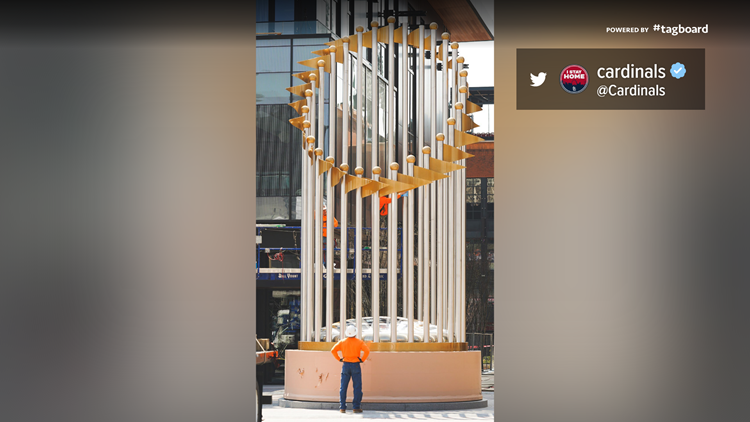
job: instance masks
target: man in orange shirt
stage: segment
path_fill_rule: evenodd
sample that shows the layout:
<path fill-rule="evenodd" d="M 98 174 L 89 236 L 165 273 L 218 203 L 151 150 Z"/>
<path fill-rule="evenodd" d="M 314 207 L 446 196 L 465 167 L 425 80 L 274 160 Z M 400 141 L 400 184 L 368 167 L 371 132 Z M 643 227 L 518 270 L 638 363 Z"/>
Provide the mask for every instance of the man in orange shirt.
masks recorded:
<path fill-rule="evenodd" d="M 346 397 L 350 378 L 352 379 L 354 392 L 353 399 L 353 413 L 362 413 L 361 405 L 362 395 L 362 390 L 361 369 L 360 364 L 368 358 L 370 351 L 365 342 L 355 337 L 357 329 L 353 326 L 347 326 L 345 333 L 347 338 L 338 342 L 331 350 L 334 357 L 343 363 L 341 376 L 340 399 L 340 412 L 345 414 L 346 408 Z M 337 353 L 341 351 L 341 357 Z"/>

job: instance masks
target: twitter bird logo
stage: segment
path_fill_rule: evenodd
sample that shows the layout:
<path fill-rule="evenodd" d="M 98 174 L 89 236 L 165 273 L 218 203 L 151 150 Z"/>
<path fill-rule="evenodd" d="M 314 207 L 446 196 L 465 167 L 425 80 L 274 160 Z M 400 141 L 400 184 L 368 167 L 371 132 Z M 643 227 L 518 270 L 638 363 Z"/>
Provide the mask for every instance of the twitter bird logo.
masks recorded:
<path fill-rule="evenodd" d="M 532 74 L 530 74 L 531 79 L 532 83 L 531 86 L 534 87 L 538 87 L 542 85 L 545 81 L 546 77 L 546 73 L 544 72 L 538 72 L 540 73 L 536 76 Z"/>

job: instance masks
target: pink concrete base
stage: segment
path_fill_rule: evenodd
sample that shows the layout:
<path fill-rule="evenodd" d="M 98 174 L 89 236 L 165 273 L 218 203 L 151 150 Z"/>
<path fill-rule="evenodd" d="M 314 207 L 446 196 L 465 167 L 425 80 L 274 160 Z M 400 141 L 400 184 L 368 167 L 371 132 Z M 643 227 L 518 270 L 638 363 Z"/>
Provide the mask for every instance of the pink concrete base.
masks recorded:
<path fill-rule="evenodd" d="M 477 351 L 461 351 L 457 352 L 371 352 L 368 360 L 362 364 L 363 394 L 363 402 L 390 403 L 425 402 L 452 402 L 481 400 L 481 353 Z M 342 364 L 335 360 L 329 351 L 285 350 L 285 389 L 284 398 L 290 400 L 333 402 L 339 402 L 340 377 Z M 348 402 L 353 398 L 351 381 L 348 392 Z"/>

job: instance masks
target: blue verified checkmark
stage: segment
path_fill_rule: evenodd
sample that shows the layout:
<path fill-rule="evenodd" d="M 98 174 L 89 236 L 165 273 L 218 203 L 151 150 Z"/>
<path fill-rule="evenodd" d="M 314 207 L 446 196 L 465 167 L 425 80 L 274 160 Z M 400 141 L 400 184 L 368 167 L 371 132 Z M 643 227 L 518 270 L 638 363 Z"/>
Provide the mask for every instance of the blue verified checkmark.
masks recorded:
<path fill-rule="evenodd" d="M 671 68 L 670 73 L 673 77 L 678 79 L 682 78 L 685 74 L 686 72 L 685 66 L 679 62 L 677 62 L 673 64 Z"/>

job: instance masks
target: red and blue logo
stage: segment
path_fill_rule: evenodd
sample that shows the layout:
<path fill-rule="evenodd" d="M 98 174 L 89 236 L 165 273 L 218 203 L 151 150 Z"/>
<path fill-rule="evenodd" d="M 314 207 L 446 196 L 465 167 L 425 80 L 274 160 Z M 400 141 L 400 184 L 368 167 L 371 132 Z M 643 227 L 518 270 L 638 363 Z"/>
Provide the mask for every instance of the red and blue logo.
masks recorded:
<path fill-rule="evenodd" d="M 577 94 L 585 90 L 589 82 L 589 77 L 587 71 L 581 65 L 569 65 L 563 69 L 560 75 L 560 84 L 565 91 L 571 94 Z"/>

